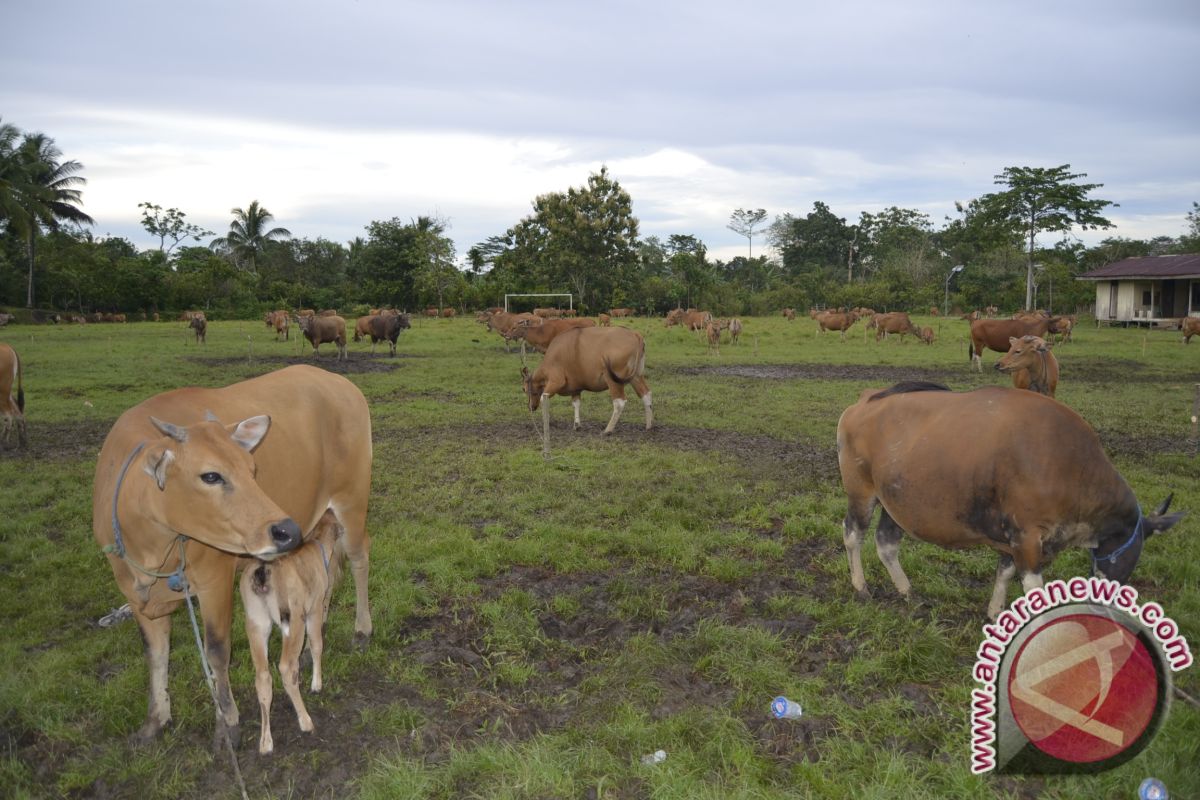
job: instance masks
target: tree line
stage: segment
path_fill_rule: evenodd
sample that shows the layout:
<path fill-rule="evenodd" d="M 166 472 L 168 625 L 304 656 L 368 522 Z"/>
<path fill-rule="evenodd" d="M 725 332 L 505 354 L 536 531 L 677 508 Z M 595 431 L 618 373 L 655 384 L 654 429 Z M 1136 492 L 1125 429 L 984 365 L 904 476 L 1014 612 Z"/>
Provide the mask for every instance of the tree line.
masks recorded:
<path fill-rule="evenodd" d="M 720 314 L 770 314 L 785 306 L 866 306 L 881 309 L 920 309 L 941 304 L 947 291 L 956 306 L 1074 310 L 1093 301 L 1093 286 L 1073 280 L 1078 274 L 1128 256 L 1200 252 L 1200 204 L 1193 203 L 1183 235 L 1145 240 L 1112 237 L 1085 248 L 1072 232 L 1113 227 L 1103 215 L 1115 203 L 1092 196 L 1100 187 L 1069 167 L 1008 167 L 994 177 L 997 190 L 956 206 L 955 214 L 938 222 L 920 210 L 892 206 L 849 222 L 818 200 L 804 216 L 786 211 L 768 222 L 767 209 L 734 209 L 728 228 L 747 239 L 747 254 L 724 260 L 711 257 L 704 241 L 692 233 L 641 237 L 631 196 L 604 167 L 589 176 L 585 185 L 536 197 L 530 213 L 507 230 L 469 248 L 460 264 L 446 219 L 433 216 L 373 221 L 349 244 L 293 235 L 258 200 L 232 210 L 229 229 L 222 236 L 189 222 L 184 211 L 143 201 L 141 224 L 159 246 L 141 250 L 123 237 L 94 237 L 91 218 L 82 211 L 83 165 L 65 158 L 52 139 L 40 133 L 24 133 L 0 119 L 0 305 L 73 311 L 150 312 L 198 308 L 213 316 L 254 317 L 264 308 L 388 306 L 407 309 L 454 306 L 463 310 L 498 305 L 506 292 L 571 292 L 586 313 L 624 306 L 655 314 L 676 307 L 703 307 Z"/>

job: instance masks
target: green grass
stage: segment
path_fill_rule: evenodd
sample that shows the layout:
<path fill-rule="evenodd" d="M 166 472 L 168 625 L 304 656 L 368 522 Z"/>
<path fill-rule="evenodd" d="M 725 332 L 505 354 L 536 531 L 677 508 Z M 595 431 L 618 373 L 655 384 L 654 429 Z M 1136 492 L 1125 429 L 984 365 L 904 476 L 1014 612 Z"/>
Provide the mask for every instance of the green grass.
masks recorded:
<path fill-rule="evenodd" d="M 837 416 L 864 390 L 890 381 L 855 377 L 862 368 L 931 368 L 955 389 L 1006 383 L 1005 375 L 968 368 L 963 322 L 925 319 L 939 334 L 933 347 L 866 340 L 857 326 L 843 343 L 806 320 L 747 319 L 742 344 L 711 355 L 695 337 L 654 319 L 632 321 L 646 337 L 657 430 L 645 434 L 634 398 L 614 438 L 600 438 L 612 406 L 602 394 L 583 397 L 584 431 L 570 431 L 570 402 L 553 399 L 552 460 L 541 457 L 540 416 L 529 415 L 519 384 L 520 358 L 471 320 L 418 320 L 402 337 L 395 370 L 350 373 L 370 402 L 376 440 L 370 520 L 375 639 L 365 652 L 351 648 L 353 594 L 347 581 L 337 593 L 327 635 L 325 692 L 305 697 L 318 731 L 301 739 L 289 704 L 277 686 L 273 722 L 277 754 L 259 760 L 252 669 L 238 620 L 231 676 L 243 719 L 241 759 L 252 796 L 479 798 L 1129 797 L 1145 775 L 1157 775 L 1177 797 L 1200 796 L 1200 713 L 1177 702 L 1153 745 L 1124 767 L 1093 777 L 975 777 L 967 769 L 969 679 L 996 560 L 985 550 L 947 551 L 907 539 L 900 553 L 916 598 L 905 606 L 872 552 L 863 557 L 874 600 L 854 600 L 840 537 L 844 503 L 832 455 Z M 126 742 L 145 714 L 146 672 L 139 638 L 131 624 L 101 630 L 94 621 L 123 601 L 90 532 L 91 482 L 100 439 L 119 414 L 148 396 L 183 385 L 222 385 L 262 373 L 306 352 L 296 343 L 275 343 L 260 322 L 213 322 L 203 348 L 177 323 L 6 328 L 3 336 L 23 357 L 31 453 L 0 455 L 0 733 L 0 785 L 17 798 L 109 794 L 144 797 L 234 796 L 225 758 L 209 749 L 213 713 L 182 613 L 172 629 L 171 688 L 175 725 L 153 746 L 135 749 Z M 1101 432 L 1118 467 L 1147 507 L 1173 492 L 1188 519 L 1148 544 L 1132 582 L 1145 597 L 1161 602 L 1195 649 L 1200 647 L 1199 465 L 1187 446 L 1200 351 L 1179 345 L 1175 333 L 1084 327 L 1056 352 L 1063 368 L 1059 396 Z M 781 692 L 801 700 L 807 715 L 798 724 L 771 721 L 767 703 Z M 1087 571 L 1086 552 L 1061 554 L 1045 575 L 1053 579 Z M 1194 668 L 1176 678 L 1194 696 L 1200 692 Z M 641 755 L 667 750 L 662 764 L 644 766 Z M 368 360 L 364 345 L 350 345 L 355 361 Z M 694 369 L 737 366 L 742 374 Z"/>

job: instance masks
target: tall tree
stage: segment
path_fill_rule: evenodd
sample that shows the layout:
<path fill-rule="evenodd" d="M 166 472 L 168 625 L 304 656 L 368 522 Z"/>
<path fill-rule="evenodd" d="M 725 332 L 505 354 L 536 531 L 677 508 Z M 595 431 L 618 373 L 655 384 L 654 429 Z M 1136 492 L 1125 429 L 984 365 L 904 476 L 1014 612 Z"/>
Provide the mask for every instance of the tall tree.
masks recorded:
<path fill-rule="evenodd" d="M 761 208 L 752 210 L 738 208 L 732 214 L 727 228 L 747 238 L 748 242 L 748 258 L 753 258 L 752 251 L 752 240 L 754 229 L 766 219 L 767 211 Z"/>
<path fill-rule="evenodd" d="M 230 209 L 234 217 L 227 235 L 216 239 L 209 245 L 213 250 L 229 255 L 237 266 L 246 270 L 252 275 L 257 276 L 257 263 L 268 243 L 287 239 L 291 237 L 291 232 L 281 226 L 268 230 L 268 226 L 275 217 L 255 200 L 246 209 L 236 208 Z"/>
<path fill-rule="evenodd" d="M 417 257 L 421 263 L 416 272 L 416 287 L 420 292 L 435 297 L 439 311 L 444 307 L 447 292 L 462 283 L 462 276 L 454 264 L 455 250 L 453 242 L 446 234 L 449 224 L 447 220 L 436 217 L 420 216 L 414 223 L 416 238 L 414 245 L 418 253 Z"/>
<path fill-rule="evenodd" d="M 802 218 L 786 214 L 771 225 L 769 234 L 773 244 L 782 255 L 784 267 L 793 276 L 806 272 L 815 272 L 830 278 L 839 271 L 842 259 L 853 245 L 857 232 L 855 226 L 847 226 L 844 218 L 837 217 L 824 202 L 816 201 L 810 214 Z"/>
<path fill-rule="evenodd" d="M 160 239 L 159 249 L 166 257 L 184 239 L 191 238 L 198 242 L 205 236 L 214 236 L 214 232 L 186 221 L 186 213 L 176 208 L 169 208 L 164 210 L 161 206 L 147 202 L 137 204 L 143 210 L 141 223 L 148 233 Z M 169 239 L 170 245 L 166 246 Z"/>
<path fill-rule="evenodd" d="M 83 201 L 79 187 L 87 182 L 79 173 L 84 168 L 75 160 L 63 161 L 61 151 L 51 138 L 41 133 L 29 133 L 22 135 L 13 125 L 0 123 L 0 220 L 8 231 L 22 238 L 28 263 L 26 306 L 32 308 L 35 300 L 34 282 L 37 238 L 45 230 L 56 231 L 65 223 L 92 225 L 95 221 L 78 207 Z"/>
<path fill-rule="evenodd" d="M 1003 191 L 986 195 L 980 199 L 981 205 L 993 219 L 1004 222 L 1023 233 L 1027 243 L 1026 256 L 1026 309 L 1033 305 L 1034 279 L 1033 269 L 1036 235 L 1040 232 L 1068 231 L 1076 224 L 1084 230 L 1112 228 L 1113 224 L 1100 214 L 1106 207 L 1118 205 L 1110 201 L 1088 198 L 1089 193 L 1103 185 L 1075 183 L 1077 179 L 1087 177 L 1085 173 L 1071 173 L 1069 163 L 1051 168 L 1009 167 L 995 177 L 994 183 L 1008 188 Z"/>

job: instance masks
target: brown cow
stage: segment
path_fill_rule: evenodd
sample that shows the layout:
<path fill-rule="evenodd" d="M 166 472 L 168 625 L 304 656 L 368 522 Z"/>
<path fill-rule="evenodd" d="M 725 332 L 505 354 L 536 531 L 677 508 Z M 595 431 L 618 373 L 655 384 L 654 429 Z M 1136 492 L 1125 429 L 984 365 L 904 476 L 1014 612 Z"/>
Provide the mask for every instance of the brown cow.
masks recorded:
<path fill-rule="evenodd" d="M 286 341 L 290 341 L 290 315 L 284 310 L 278 310 L 272 313 L 271 326 L 275 331 L 277 342 L 281 332 L 284 336 Z"/>
<path fill-rule="evenodd" d="M 1018 389 L 1026 389 L 1052 397 L 1055 395 L 1059 374 L 1059 368 L 1055 355 L 1050 351 L 1051 345 L 1040 337 L 1028 335 L 1020 338 L 1010 338 L 1010 350 L 994 364 L 997 371 L 1011 374 L 1014 387 Z"/>
<path fill-rule="evenodd" d="M 705 328 L 706 338 L 709 352 L 715 351 L 719 356 L 719 345 L 722 331 L 725 325 L 724 321 L 717 319 L 710 319 Z"/>
<path fill-rule="evenodd" d="M 3 433 L 0 439 L 6 448 L 15 428 L 18 436 L 18 445 L 23 449 L 28 446 L 25 420 L 23 415 L 25 404 L 22 383 L 22 369 L 20 359 L 14 349 L 8 344 L 0 343 L 0 414 L 3 418 Z"/>
<path fill-rule="evenodd" d="M 782 310 L 782 316 L 789 321 L 795 321 L 796 313 L 794 309 L 789 307 Z"/>
<path fill-rule="evenodd" d="M 299 309 L 296 313 L 297 323 L 299 320 L 299 318 L 306 317 L 311 317 L 316 316 L 316 312 L 312 309 Z"/>
<path fill-rule="evenodd" d="M 1057 318 L 1040 318 L 1027 320 L 1001 320 L 977 319 L 971 322 L 971 346 L 968 351 L 970 360 L 976 367 L 977 371 L 982 372 L 982 353 L 987 349 L 1006 354 L 1010 347 L 1009 338 L 1019 338 L 1029 335 L 1045 338 L 1048 332 L 1054 333 L 1058 331 Z"/>
<path fill-rule="evenodd" d="M 905 334 L 919 335 L 919 330 L 913 323 L 906 312 L 890 312 L 876 315 L 871 319 L 876 329 L 876 341 L 890 334 L 898 334 L 903 344 Z"/>
<path fill-rule="evenodd" d="M 560 334 L 551 344 L 536 371 L 531 375 L 526 367 L 521 372 L 531 412 L 541 407 L 543 419 L 543 455 L 549 456 L 549 398 L 555 395 L 567 395 L 572 398 L 575 430 L 580 428 L 580 396 L 583 391 L 609 391 L 613 406 L 612 415 L 604 431 L 606 435 L 614 430 L 626 403 L 625 384 L 631 384 L 644 405 L 647 431 L 651 428 L 653 419 L 651 392 L 644 378 L 645 348 L 643 337 L 635 331 L 622 327 L 600 328 L 574 328 Z"/>
<path fill-rule="evenodd" d="M 703 334 L 712 318 L 712 312 L 690 309 L 684 314 L 683 323 L 687 330 Z"/>
<path fill-rule="evenodd" d="M 207 320 L 201 313 L 200 315 L 192 317 L 189 323 L 189 327 L 193 329 L 195 334 L 196 342 L 201 344 L 206 343 Z"/>
<path fill-rule="evenodd" d="M 1181 333 L 1181 341 L 1186 344 L 1190 344 L 1190 338 L 1200 332 L 1200 318 L 1192 317 L 1186 317 L 1181 319 L 1179 325 Z"/>
<path fill-rule="evenodd" d="M 0 313 L 0 328 L 12 322 L 15 322 L 16 318 L 15 316 L 9 313 Z"/>
<path fill-rule="evenodd" d="M 324 309 L 318 312 L 317 316 L 322 317 L 330 317 L 339 316 L 336 309 Z"/>
<path fill-rule="evenodd" d="M 457 313 L 455 308 L 451 307 L 446 307 L 442 312 L 442 318 L 451 318 L 455 317 Z"/>
<path fill-rule="evenodd" d="M 685 316 L 687 312 L 683 309 L 678 307 L 668 312 L 665 318 L 665 327 L 669 328 L 675 325 L 682 324 Z"/>
<path fill-rule="evenodd" d="M 943 547 L 989 546 L 1001 554 L 988 613 L 994 620 L 1006 603 L 1008 582 L 1019 573 L 1026 591 L 1042 586 L 1042 570 L 1060 551 L 1073 546 L 1091 547 L 1094 568 L 1110 579 L 1125 583 L 1138 561 L 1145 539 L 1174 525 L 1182 515 L 1165 515 L 1171 497 L 1153 514 L 1143 516 L 1132 490 L 1110 463 L 1096 433 L 1071 408 L 1035 393 L 993 386 L 959 394 L 934 383 L 902 383 L 884 391 L 867 390 L 841 416 L 837 428 L 838 460 L 849 505 L 843 529 L 853 586 L 861 596 L 868 596 L 861 561 L 861 544 L 877 504 L 883 507 L 875 536 L 877 551 L 899 593 L 907 598 L 911 587 L 897 557 L 903 532 Z"/>
<path fill-rule="evenodd" d="M 634 312 L 632 308 L 621 307 L 623 308 L 618 308 L 610 309 L 609 314 L 615 318 L 621 318 L 632 317 Z"/>
<path fill-rule="evenodd" d="M 346 347 L 346 327 L 345 320 L 339 316 L 323 317 L 300 317 L 300 327 L 303 334 L 313 347 L 313 356 L 319 355 L 319 345 L 328 342 L 335 343 L 337 350 L 336 360 L 348 359 Z"/>
<path fill-rule="evenodd" d="M 345 378 L 312 366 L 293 366 L 223 388 L 185 388 L 154 396 L 125 412 L 110 430 L 98 458 L 93 493 L 93 530 L 141 629 L 148 665 L 150 690 L 148 716 L 139 734 L 144 738 L 156 736 L 171 718 L 167 679 L 171 614 L 184 600 L 171 576 L 181 571 L 198 599 L 205 628 L 206 651 L 216 677 L 219 725 L 236 730 L 239 716 L 228 683 L 234 584 L 239 553 L 266 560 L 296 548 L 328 508 L 333 510 L 345 532 L 344 540 L 356 586 L 356 633 L 365 639 L 373 631 L 367 597 L 369 539 L 365 527 L 371 479 L 372 442 L 369 408 L 361 392 Z M 224 425 L 217 418 L 242 421 Z"/>
<path fill-rule="evenodd" d="M 728 328 L 732 345 L 737 345 L 743 326 L 741 320 L 737 318 L 732 318 L 728 324 Z"/>
<path fill-rule="evenodd" d="M 816 314 L 814 318 L 818 325 L 817 334 L 830 330 L 840 331 L 841 340 L 845 341 L 846 332 L 858 318 L 854 312 L 843 313 L 824 311 Z"/>
<path fill-rule="evenodd" d="M 598 326 L 609 327 L 611 324 L 611 315 L 604 313 L 600 313 L 598 316 Z"/>
<path fill-rule="evenodd" d="M 384 314 L 369 318 L 367 334 L 371 337 L 372 348 L 370 352 L 375 353 L 375 346 L 378 341 L 387 341 L 389 346 L 389 356 L 394 357 L 396 353 L 397 342 L 400 331 L 411 327 L 411 321 L 409 315 L 405 313 L 396 315 L 390 314 Z"/>
<path fill-rule="evenodd" d="M 510 330 L 510 339 L 521 339 L 540 352 L 545 353 L 551 342 L 565 331 L 577 328 L 595 327 L 595 322 L 587 317 L 578 319 L 547 319 L 539 325 L 529 320 L 518 320 Z"/>
<path fill-rule="evenodd" d="M 995 318 L 998 314 L 998 306 L 990 305 L 985 307 L 984 311 L 985 317 L 990 318 Z"/>
<path fill-rule="evenodd" d="M 311 692 L 318 693 L 322 688 L 323 630 L 333 589 L 340 576 L 343 555 L 342 529 L 332 510 L 326 510 L 312 534 L 298 549 L 271 562 L 260 561 L 243 572 L 239 586 L 245 614 L 245 627 L 256 675 L 255 682 L 261 721 L 259 753 L 264 755 L 273 752 L 270 718 L 273 683 L 268 656 L 270 635 L 276 625 L 282 630 L 282 646 L 278 664 L 282 685 L 295 710 L 301 731 L 310 732 L 315 728 L 299 690 L 299 657 L 308 633 L 312 658 Z"/>
<path fill-rule="evenodd" d="M 379 316 L 377 313 L 366 316 L 358 317 L 355 324 L 355 331 L 352 338 L 356 342 L 360 341 L 369 334 L 369 325 L 371 320 Z"/>
<path fill-rule="evenodd" d="M 932 345 L 935 337 L 933 329 L 929 326 L 925 326 L 915 333 L 920 341 L 928 345 Z"/>
<path fill-rule="evenodd" d="M 425 317 L 436 318 L 440 316 L 440 311 L 438 308 L 430 307 L 425 309 L 424 313 Z"/>
<path fill-rule="evenodd" d="M 939 309 L 935 306 L 931 306 L 929 310 L 930 316 L 937 317 L 940 315 Z"/>

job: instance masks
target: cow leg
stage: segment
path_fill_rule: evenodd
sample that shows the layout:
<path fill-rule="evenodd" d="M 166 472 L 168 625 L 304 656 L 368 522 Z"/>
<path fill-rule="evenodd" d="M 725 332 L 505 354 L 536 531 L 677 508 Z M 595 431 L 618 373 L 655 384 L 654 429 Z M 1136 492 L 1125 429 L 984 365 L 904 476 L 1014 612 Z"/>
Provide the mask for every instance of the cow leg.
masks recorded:
<path fill-rule="evenodd" d="M 883 509 L 875 534 L 877 553 L 881 561 L 887 569 L 896 588 L 906 600 L 910 598 L 911 585 L 898 559 L 899 544 L 903 536 L 903 530 L 898 526 L 885 509 Z"/>
<path fill-rule="evenodd" d="M 299 657 L 304 645 L 307 621 L 301 608 L 293 607 L 290 611 L 290 624 L 286 627 L 281 650 L 279 669 L 284 690 L 290 699 L 296 714 L 301 732 L 311 732 L 314 726 L 302 698 L 299 688 Z"/>
<path fill-rule="evenodd" d="M 1008 585 L 1012 578 L 1016 573 L 1016 567 L 1012 556 L 1008 554 L 1001 554 L 997 568 L 993 593 L 988 606 L 988 615 L 990 619 L 995 620 L 1006 605 Z"/>
<path fill-rule="evenodd" d="M 651 430 L 653 421 L 652 398 L 648 385 L 643 377 L 639 376 L 632 379 L 630 383 L 636 393 L 641 399 L 644 405 L 646 422 L 646 430 Z"/>
<path fill-rule="evenodd" d="M 625 394 L 623 385 L 619 384 L 610 384 L 610 394 L 613 404 L 613 412 L 609 422 L 603 433 L 606 435 L 611 434 L 615 428 L 626 404 Z"/>
<path fill-rule="evenodd" d="M 978 373 L 982 373 L 982 367 L 981 350 L 973 345 L 972 344 L 971 355 L 971 359 Z"/>
<path fill-rule="evenodd" d="M 852 585 L 859 597 L 865 599 L 871 596 L 867 588 L 861 558 L 862 534 L 869 528 L 871 516 L 874 510 L 875 500 L 871 498 L 864 502 L 856 502 L 852 497 L 844 523 L 843 537 L 848 557 Z"/>
<path fill-rule="evenodd" d="M 541 396 L 540 403 L 542 411 L 543 431 L 543 454 L 544 458 L 550 458 L 549 437 L 550 431 L 549 394 L 543 393 Z"/>
<path fill-rule="evenodd" d="M 168 691 L 168 671 L 170 647 L 170 624 L 171 618 L 169 614 L 156 618 L 144 617 L 134 605 L 133 613 L 142 634 L 149 676 L 149 698 L 147 718 L 137 735 L 138 740 L 145 742 L 156 738 L 171 721 L 171 706 Z"/>
<path fill-rule="evenodd" d="M 228 734 L 232 744 L 236 749 L 239 737 L 239 713 L 230 688 L 229 675 L 234 583 L 236 561 L 230 558 L 228 567 L 217 571 L 205 585 L 194 587 L 204 623 L 204 641 L 206 654 L 215 679 L 217 704 L 214 746 L 219 745 L 222 734 Z"/>
<path fill-rule="evenodd" d="M 327 617 L 327 605 L 324 605 L 324 613 L 318 613 L 319 606 L 314 606 L 314 611 L 307 616 L 305 621 L 313 670 L 310 687 L 312 692 L 319 693 L 323 688 L 323 680 L 322 669 L 324 624 Z"/>
<path fill-rule="evenodd" d="M 577 394 L 572 396 L 572 403 L 574 418 L 574 430 L 578 431 L 582 428 L 580 412 L 581 402 L 581 395 Z"/>
<path fill-rule="evenodd" d="M 255 670 L 255 687 L 260 710 L 260 728 L 259 753 L 264 755 L 273 752 L 273 741 L 270 724 L 270 714 L 272 702 L 273 682 L 270 666 L 268 652 L 271 624 L 265 608 L 252 602 L 246 604 L 246 617 L 245 626 L 252 660 Z"/>
<path fill-rule="evenodd" d="M 365 503 L 360 507 L 357 503 L 351 506 L 337 506 L 333 508 L 344 533 L 341 541 L 348 559 L 355 586 L 356 598 L 355 639 L 359 646 L 365 645 L 373 633 L 373 628 L 368 595 L 370 538 L 366 528 L 367 509 Z M 336 551 L 330 558 L 339 557 Z"/>

